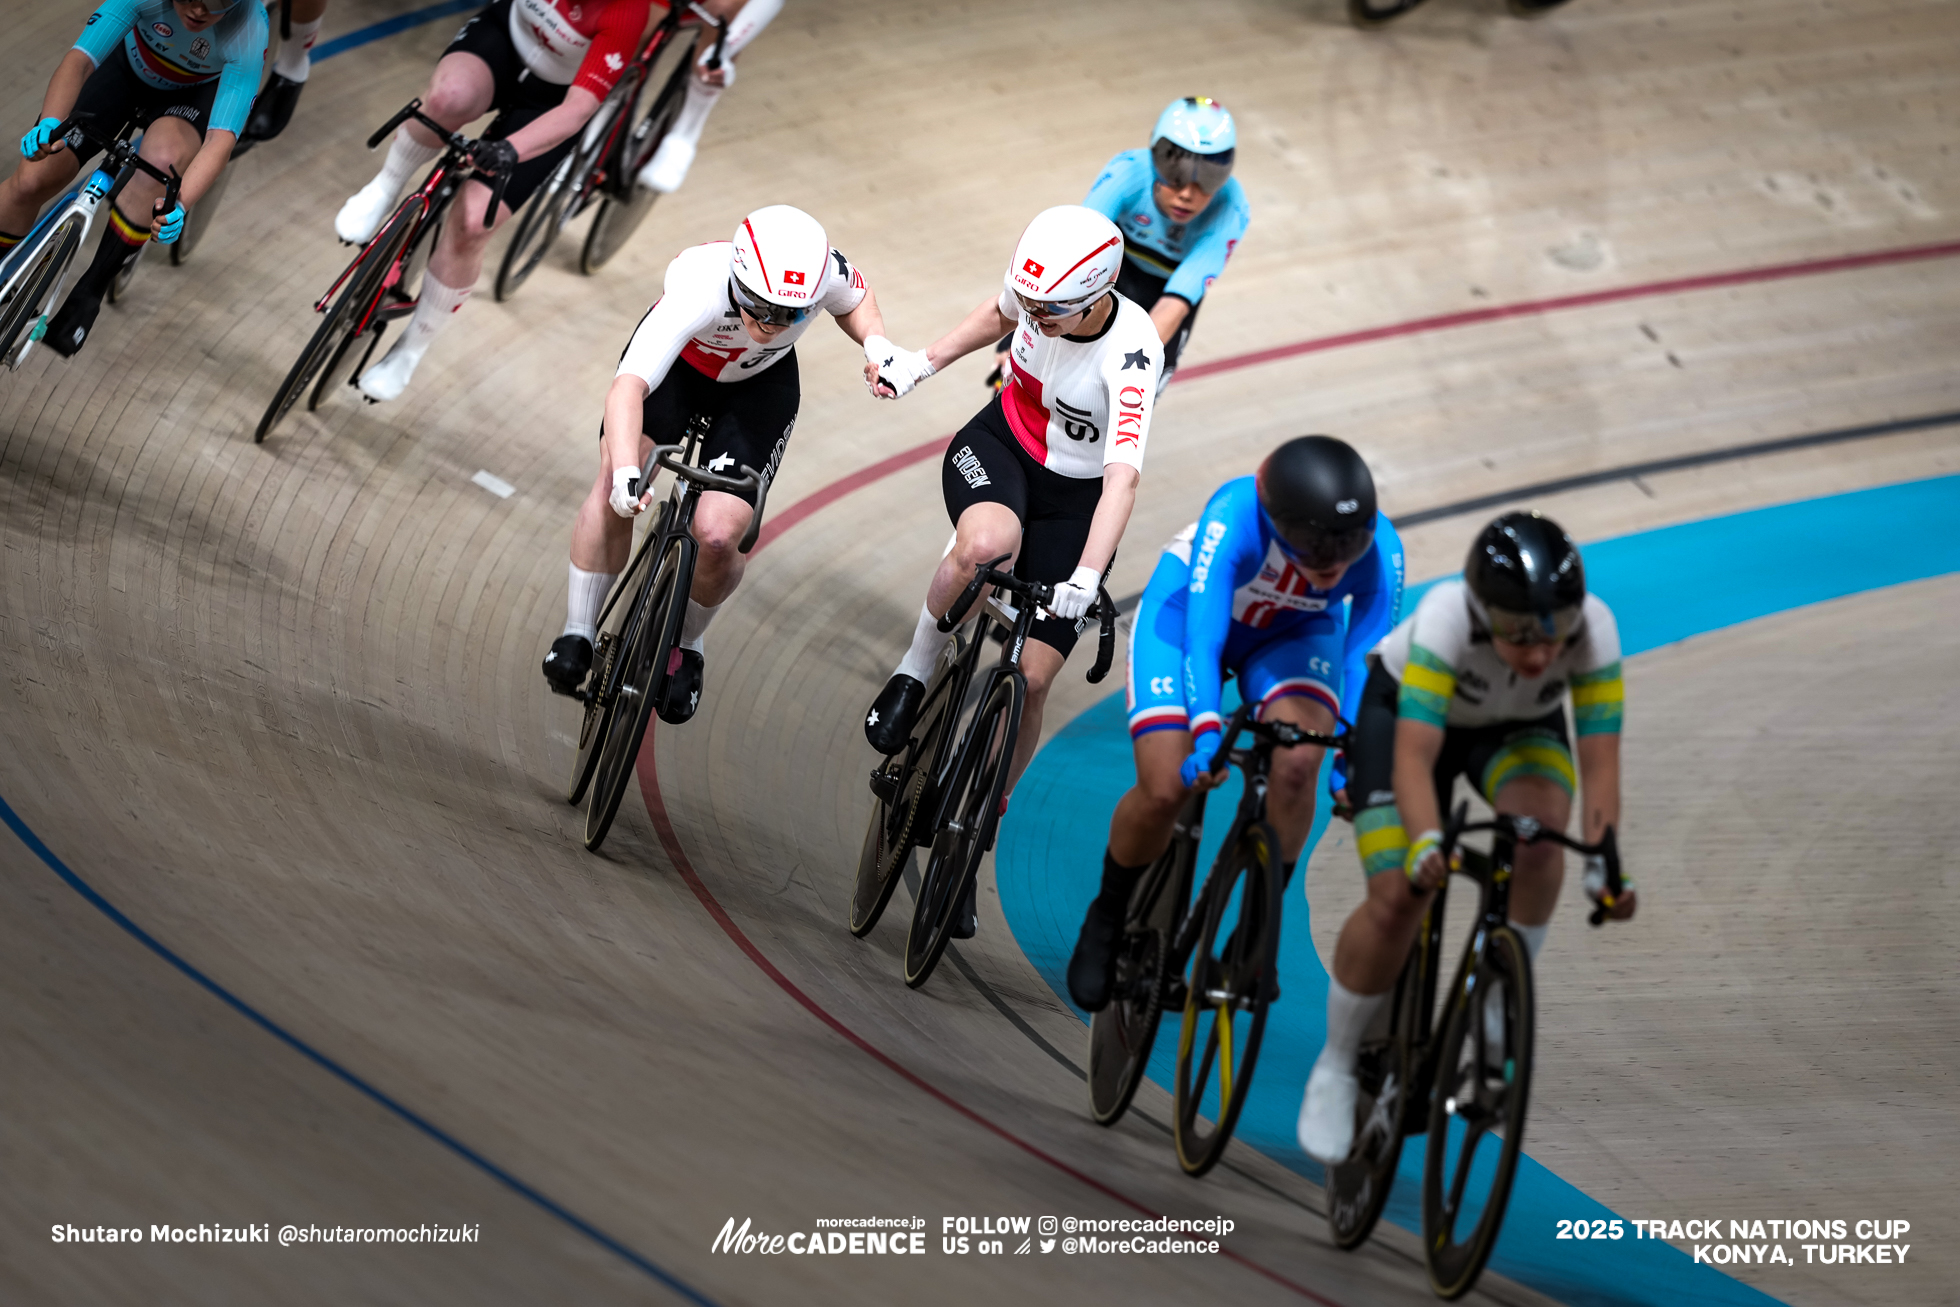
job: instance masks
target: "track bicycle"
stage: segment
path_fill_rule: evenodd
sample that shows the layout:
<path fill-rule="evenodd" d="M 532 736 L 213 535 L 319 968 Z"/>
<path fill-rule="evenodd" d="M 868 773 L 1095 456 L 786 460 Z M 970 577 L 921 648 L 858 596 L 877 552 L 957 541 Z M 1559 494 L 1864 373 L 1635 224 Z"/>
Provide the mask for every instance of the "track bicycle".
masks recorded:
<path fill-rule="evenodd" d="M 1382 26 L 1403 16 L 1420 5 L 1424 0 L 1349 0 L 1348 8 L 1351 21 L 1359 28 L 1370 29 Z M 1562 6 L 1567 0 L 1506 0 L 1510 13 L 1519 18 L 1535 18 Z"/>
<path fill-rule="evenodd" d="M 1245 782 L 1236 815 L 1196 900 L 1190 900 L 1208 793 L 1194 790 L 1186 799 L 1167 850 L 1149 867 L 1132 892 L 1115 960 L 1115 980 L 1109 1003 L 1091 1019 L 1088 1081 L 1093 1118 L 1108 1126 L 1123 1116 L 1145 1074 L 1162 1012 L 1182 1009 L 1174 1085 L 1173 1141 L 1180 1165 L 1190 1176 L 1202 1176 L 1223 1156 L 1249 1093 L 1269 1007 L 1274 998 L 1285 886 L 1277 836 L 1266 819 L 1267 784 L 1274 750 L 1305 745 L 1342 748 L 1345 737 L 1314 733 L 1285 722 L 1259 722 L 1243 704 L 1225 725 L 1212 775 L 1236 765 Z M 1252 748 L 1233 747 L 1242 732 L 1255 736 Z M 1208 1130 L 1203 1114 L 1215 1090 L 1216 1102 Z"/>
<path fill-rule="evenodd" d="M 1606 893 L 1588 920 L 1598 927 L 1624 887 L 1614 831 L 1609 826 L 1596 844 L 1581 843 L 1528 817 L 1499 814 L 1492 821 L 1468 823 L 1466 801 L 1456 806 L 1441 841 L 1446 864 L 1479 885 L 1479 912 L 1436 1021 L 1447 884 L 1437 887 L 1391 1001 L 1359 1049 L 1355 1141 L 1347 1161 L 1327 1167 L 1328 1216 L 1334 1240 L 1343 1250 L 1358 1247 L 1374 1229 L 1393 1184 L 1404 1136 L 1428 1132 L 1422 1188 L 1423 1243 L 1433 1290 L 1446 1300 L 1461 1297 L 1475 1284 L 1496 1242 L 1519 1159 L 1533 1064 L 1535 1005 L 1530 960 L 1523 940 L 1509 923 L 1508 900 L 1516 846 L 1550 841 L 1582 855 L 1600 854 L 1606 863 Z M 1494 835 L 1489 854 L 1457 846 L 1461 836 L 1484 830 Z"/>
<path fill-rule="evenodd" d="M 79 150 L 85 141 L 97 144 L 105 153 L 100 164 L 37 220 L 33 228 L 0 265 L 0 363 L 15 370 L 42 337 L 60 299 L 64 281 L 104 202 L 111 202 L 138 169 L 165 184 L 157 212 L 166 212 L 177 200 L 181 177 L 174 168 L 167 173 L 139 156 L 137 143 L 96 130 L 88 115 L 74 115 L 53 133 L 70 150 Z"/>
<path fill-rule="evenodd" d="M 994 586 L 973 629 L 955 636 L 940 655 L 907 744 L 874 768 L 869 779 L 874 802 L 860 855 L 849 918 L 851 932 L 862 939 L 876 925 L 917 845 L 930 851 L 920 880 L 904 955 L 905 984 L 916 989 L 928 980 L 950 941 L 963 902 L 997 833 L 1002 801 L 1025 705 L 1026 679 L 1019 663 L 1039 608 L 1053 600 L 1052 585 L 1024 580 L 1001 568 L 1009 554 L 982 565 L 939 622 L 941 631 L 954 632 L 977 602 L 983 586 Z M 1086 678 L 1093 684 L 1105 679 L 1114 655 L 1116 607 L 1101 586 L 1092 612 L 1100 625 L 1097 657 Z M 980 657 L 990 631 L 1002 638 L 1000 661 L 974 684 Z"/>
<path fill-rule="evenodd" d="M 495 144 L 451 132 L 421 112 L 420 99 L 412 100 L 367 140 L 370 151 L 392 135 L 402 123 L 412 118 L 446 142 L 446 149 L 420 187 L 405 198 L 312 308 L 325 316 L 279 387 L 255 430 L 254 441 L 260 444 L 311 384 L 306 408 L 314 412 L 339 382 L 352 386 L 376 351 L 389 323 L 414 313 L 415 297 L 438 231 L 463 183 L 473 176 L 487 181 L 492 190 L 483 225 L 492 226 L 508 176 L 482 172 L 481 157 Z"/>
<path fill-rule="evenodd" d="M 673 42 L 690 11 L 718 31 L 707 67 L 719 69 L 728 26 L 695 3 L 672 5 L 581 132 L 577 147 L 562 160 L 519 212 L 495 279 L 495 298 L 501 302 L 514 294 L 550 250 L 561 230 L 596 203 L 597 209 L 581 250 L 579 270 L 589 276 L 610 259 L 639 226 L 658 197 L 634 179 L 665 135 L 681 107 L 690 60 L 684 51 L 644 117 L 629 130 L 638 99 L 661 55 Z"/>
<path fill-rule="evenodd" d="M 743 464 L 740 477 L 723 476 L 699 464 L 700 449 L 713 420 L 699 415 L 688 424 L 680 444 L 656 447 L 646 477 L 629 482 L 629 493 L 638 498 L 663 468 L 676 474 L 672 490 L 610 594 L 597 622 L 600 631 L 587 684 L 572 696 L 585 705 L 566 800 L 576 805 L 590 793 L 584 836 L 586 849 L 596 851 L 606 838 L 633 771 L 653 710 L 671 718 L 682 705 L 670 700 L 678 693 L 679 639 L 695 572 L 698 545 L 690 532 L 700 493 L 712 489 L 738 495 L 753 490 L 757 498 L 751 522 L 737 548 L 747 555 L 759 537 L 769 482 L 762 474 Z"/>

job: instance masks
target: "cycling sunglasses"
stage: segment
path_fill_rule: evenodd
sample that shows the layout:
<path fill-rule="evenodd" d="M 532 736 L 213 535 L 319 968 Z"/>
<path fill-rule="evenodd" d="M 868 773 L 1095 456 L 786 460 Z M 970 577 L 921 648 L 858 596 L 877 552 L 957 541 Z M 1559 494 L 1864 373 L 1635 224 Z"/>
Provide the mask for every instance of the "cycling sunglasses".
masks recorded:
<path fill-rule="evenodd" d="M 1494 639 L 1513 645 L 1563 644 L 1577 634 L 1583 624 L 1583 608 L 1576 606 L 1544 614 L 1518 613 L 1500 609 L 1486 609 L 1485 614 Z"/>
<path fill-rule="evenodd" d="M 736 278 L 730 277 L 729 290 L 732 303 L 760 323 L 775 326 L 787 326 L 802 322 L 815 310 L 815 305 L 791 306 L 777 304 L 754 297 Z"/>
<path fill-rule="evenodd" d="M 1062 320 L 1080 313 L 1090 307 L 1107 292 L 1106 288 L 1073 301 L 1038 301 L 1014 291 L 1016 302 L 1027 316 L 1038 321 L 1052 322 Z"/>
<path fill-rule="evenodd" d="M 1217 192 L 1229 178 L 1233 169 L 1235 151 L 1231 149 L 1211 154 L 1197 154 L 1180 147 L 1166 138 L 1160 138 L 1152 147 L 1153 164 L 1158 182 L 1174 189 L 1180 189 L 1194 182 L 1208 194 Z"/>

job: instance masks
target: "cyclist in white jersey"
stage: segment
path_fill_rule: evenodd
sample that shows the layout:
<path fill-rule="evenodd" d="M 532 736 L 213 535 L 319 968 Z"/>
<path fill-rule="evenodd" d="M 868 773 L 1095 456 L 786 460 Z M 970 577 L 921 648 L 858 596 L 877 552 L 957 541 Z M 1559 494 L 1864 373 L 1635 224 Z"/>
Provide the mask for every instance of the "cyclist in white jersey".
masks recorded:
<path fill-rule="evenodd" d="M 745 464 L 773 481 L 793 429 L 801 393 L 794 344 L 823 311 L 856 343 L 882 338 L 883 323 L 875 296 L 859 271 L 831 245 L 817 221 L 791 206 L 771 206 L 747 215 L 730 240 L 683 250 L 667 267 L 662 297 L 646 313 L 626 348 L 607 396 L 599 473 L 579 512 L 572 539 L 567 623 L 543 661 L 544 676 L 559 693 L 573 694 L 590 671 L 597 622 L 605 597 L 631 554 L 632 519 L 652 503 L 651 474 L 638 497 L 629 492 L 654 442 L 677 443 L 688 422 L 699 414 L 714 418 L 700 455 L 709 469 L 732 477 Z M 700 549 L 668 700 L 656 706 L 664 720 L 677 724 L 692 718 L 703 682 L 703 635 L 721 605 L 739 584 L 746 560 L 736 547 L 753 519 L 754 496 L 704 491 L 692 527 Z"/>
<path fill-rule="evenodd" d="M 1556 524 L 1536 513 L 1511 512 L 1488 525 L 1470 550 L 1463 580 L 1442 581 L 1368 656 L 1371 665 L 1346 751 L 1356 842 L 1368 880 L 1367 896 L 1343 925 L 1330 969 L 1326 1042 L 1308 1080 L 1297 1128 L 1303 1150 L 1325 1163 L 1345 1161 L 1354 1143 L 1358 1045 L 1390 997 L 1434 888 L 1444 876 L 1440 828 L 1459 773 L 1499 812 L 1532 817 L 1554 830 L 1565 831 L 1577 791 L 1583 786 L 1583 840 L 1594 843 L 1621 818 L 1620 742 L 1624 697 L 1618 627 L 1607 604 L 1587 591 L 1579 551 Z M 1511 922 L 1535 962 L 1546 936 L 1563 878 L 1564 850 L 1547 842 L 1517 848 L 1510 902 Z M 1588 858 L 1585 889 L 1596 900 L 1606 895 L 1605 863 Z M 1630 883 L 1606 906 L 1615 919 L 1632 917 L 1637 902 Z M 1576 769 L 1564 715 L 1568 694 L 1578 739 Z"/>
<path fill-rule="evenodd" d="M 720 67 L 707 67 L 716 43 L 705 27 L 694 46 L 692 75 L 688 77 L 682 105 L 655 152 L 636 177 L 639 184 L 659 193 L 671 193 L 680 187 L 696 155 L 698 143 L 707 120 L 719 98 L 736 81 L 736 58 L 779 13 L 784 0 L 702 0 L 702 8 L 728 23 Z"/>
<path fill-rule="evenodd" d="M 1059 206 L 1037 216 L 1021 237 L 1002 292 L 983 301 L 959 326 L 921 353 L 900 350 L 881 338 L 867 341 L 867 380 L 884 379 L 899 396 L 938 369 L 1012 331 L 1007 384 L 950 442 L 942 468 L 942 489 L 956 536 L 932 581 L 909 649 L 866 717 L 866 738 L 883 755 L 898 751 L 908 740 L 933 664 L 949 637 L 936 624 L 983 562 L 1012 554 L 1016 576 L 1056 584 L 1054 601 L 1034 625 L 1021 662 L 1028 683 L 1023 722 L 1007 782 L 1010 793 L 1039 741 L 1044 698 L 1085 624 L 1135 503 L 1163 353 L 1149 313 L 1113 289 L 1123 255 L 1123 238 L 1109 219 L 1082 206 Z M 974 932 L 971 894 L 952 933 L 963 939 Z"/>

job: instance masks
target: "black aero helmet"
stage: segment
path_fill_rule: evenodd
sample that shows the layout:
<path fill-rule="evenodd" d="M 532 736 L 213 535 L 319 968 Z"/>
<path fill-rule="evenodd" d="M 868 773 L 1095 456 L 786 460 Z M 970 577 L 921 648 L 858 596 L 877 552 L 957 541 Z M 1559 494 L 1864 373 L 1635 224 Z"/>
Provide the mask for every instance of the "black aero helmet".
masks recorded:
<path fill-rule="evenodd" d="M 1474 603 L 1495 637 L 1512 644 L 1561 643 L 1574 635 L 1581 624 L 1586 588 L 1580 550 L 1557 523 L 1536 512 L 1512 511 L 1495 518 L 1477 537 L 1466 560 L 1464 576 Z"/>
<path fill-rule="evenodd" d="M 1319 571 L 1354 562 L 1366 552 L 1373 540 L 1377 509 L 1375 486 L 1367 465 L 1353 448 L 1341 440 L 1322 434 L 1291 439 L 1273 450 L 1259 467 L 1256 479 L 1258 500 L 1279 535 L 1308 568 Z"/>

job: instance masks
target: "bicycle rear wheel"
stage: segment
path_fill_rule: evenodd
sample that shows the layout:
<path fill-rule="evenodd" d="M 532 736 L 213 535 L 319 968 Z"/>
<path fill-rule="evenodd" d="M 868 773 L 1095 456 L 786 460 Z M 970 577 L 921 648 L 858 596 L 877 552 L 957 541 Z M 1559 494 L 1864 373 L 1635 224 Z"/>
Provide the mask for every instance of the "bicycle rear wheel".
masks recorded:
<path fill-rule="evenodd" d="M 79 212 L 63 219 L 49 233 L 32 263 L 12 282 L 12 294 L 0 308 L 0 362 L 13 369 L 22 361 L 54 308 L 61 281 L 81 245 L 86 220 Z"/>
<path fill-rule="evenodd" d="M 1276 962 L 1281 906 L 1274 833 L 1264 822 L 1251 825 L 1219 863 L 1207 883 L 1202 933 L 1190 965 L 1175 1076 L 1174 1142 L 1181 1167 L 1190 1175 L 1203 1176 L 1222 1157 L 1249 1092 L 1270 1001 L 1269 977 Z M 1214 1125 L 1207 1131 L 1202 1116 L 1212 1106 Z"/>
<path fill-rule="evenodd" d="M 1125 1114 L 1146 1071 L 1160 1022 L 1174 933 L 1188 897 L 1190 876 L 1187 846 L 1176 838 L 1162 856 L 1148 869 L 1131 895 L 1116 960 L 1115 982 L 1108 1004 L 1093 1016 L 1090 1024 L 1088 1082 L 1093 1120 L 1111 1126 Z"/>
<path fill-rule="evenodd" d="M 1357 1069 L 1360 1084 L 1356 1104 L 1355 1142 L 1346 1161 L 1326 1167 L 1329 1230 L 1337 1246 L 1349 1251 L 1366 1241 L 1379 1219 L 1394 1183 L 1407 1127 L 1415 1066 L 1414 1046 L 1419 1038 L 1424 939 L 1419 937 L 1401 973 L 1382 1029 L 1369 1031 L 1360 1045 Z"/>
<path fill-rule="evenodd" d="M 975 714 L 963 741 L 953 778 L 937 804 L 938 825 L 915 905 L 905 950 L 904 975 L 907 986 L 917 989 L 929 979 L 951 938 L 960 905 L 993 838 L 1024 705 L 1026 688 L 1020 675 L 1000 676 Z"/>
<path fill-rule="evenodd" d="M 1349 0 L 1349 13 L 1351 21 L 1357 26 L 1365 30 L 1382 26 L 1401 17 L 1421 4 L 1424 0 Z"/>
<path fill-rule="evenodd" d="M 617 153 L 618 170 L 601 193 L 599 205 L 586 234 L 580 257 L 580 271 L 591 276 L 620 250 L 638 228 L 658 199 L 658 193 L 636 183 L 637 172 L 650 158 L 678 115 L 688 61 L 685 55 L 649 111 L 634 128 Z"/>
<path fill-rule="evenodd" d="M 362 320 L 374 316 L 368 311 L 384 293 L 389 272 L 414 232 L 419 201 L 412 199 L 397 210 L 379 236 L 369 243 L 358 257 L 359 265 L 352 273 L 266 409 L 254 434 L 255 443 L 260 443 L 330 360 L 338 356 Z"/>
<path fill-rule="evenodd" d="M 957 637 L 946 646 L 929 689 L 926 704 L 906 750 L 885 759 L 872 775 L 873 806 L 860 854 L 848 920 L 852 935 L 862 939 L 877 925 L 911 857 L 920 813 L 930 810 L 933 773 L 941 752 L 940 743 L 958 708 L 958 685 L 941 686 L 944 677 L 963 675 L 956 670 L 962 646 Z"/>
<path fill-rule="evenodd" d="M 622 641 L 614 703 L 604 722 L 587 815 L 584 842 L 594 852 L 603 844 L 632 775 L 655 702 L 659 700 L 667 678 L 668 653 L 677 642 L 693 575 L 694 540 L 680 533 L 664 546 L 644 600 L 628 623 L 628 638 Z"/>
<path fill-rule="evenodd" d="M 1520 1154 L 1532 1064 L 1534 996 L 1528 956 L 1521 938 L 1507 925 L 1490 930 L 1481 957 L 1453 995 L 1436 1058 L 1436 1083 L 1430 1106 L 1422 1201 L 1424 1243 L 1433 1290 L 1444 1299 L 1460 1298 L 1474 1285 L 1498 1237 Z M 1501 1025 L 1501 1043 L 1493 1044 L 1487 1034 Z"/>

